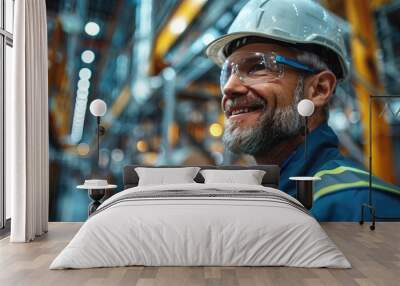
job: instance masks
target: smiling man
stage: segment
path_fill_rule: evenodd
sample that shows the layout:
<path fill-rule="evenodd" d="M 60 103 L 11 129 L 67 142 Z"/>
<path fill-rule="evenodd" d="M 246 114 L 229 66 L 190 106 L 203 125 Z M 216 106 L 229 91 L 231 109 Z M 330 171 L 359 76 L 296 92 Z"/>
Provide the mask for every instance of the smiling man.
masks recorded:
<path fill-rule="evenodd" d="M 295 184 L 287 178 L 300 175 L 319 176 L 323 179 L 315 184 L 313 213 L 319 220 L 360 220 L 360 205 L 367 201 L 368 173 L 352 161 L 340 154 L 338 147 L 338 138 L 327 123 L 329 102 L 334 93 L 337 82 L 345 80 L 348 74 L 348 66 L 346 58 L 346 50 L 340 28 L 333 17 L 320 5 L 310 0 L 251 0 L 242 9 L 232 24 L 227 34 L 213 41 L 207 48 L 207 55 L 222 67 L 220 82 L 223 96 L 221 104 L 226 119 L 223 142 L 233 152 L 253 155 L 258 164 L 278 164 L 281 168 L 280 189 L 290 194 L 295 195 Z M 378 206 L 381 215 L 400 216 L 400 192 L 398 188 L 374 177 Z M 304 122 L 297 111 L 297 103 L 304 98 L 311 100 L 314 104 L 316 110 L 309 120 L 308 159 L 304 161 Z"/>
<path fill-rule="evenodd" d="M 237 47 L 226 60 L 223 67 L 221 78 L 221 83 L 223 95 L 222 106 L 227 119 L 225 128 L 224 141 L 227 147 L 236 153 L 241 152 L 254 155 L 258 163 L 263 164 L 273 163 L 281 164 L 302 140 L 303 121 L 297 111 L 297 103 L 305 97 L 304 90 L 311 91 L 316 105 L 316 114 L 310 124 L 311 130 L 326 120 L 325 108 L 336 82 L 335 75 L 328 70 L 322 70 L 326 66 L 314 55 L 306 54 L 289 47 L 277 44 L 271 44 L 272 41 L 257 37 L 246 37 L 232 43 Z M 312 58 L 322 71 L 317 75 L 317 69 L 297 62 L 294 67 L 295 57 L 300 56 Z M 314 78 L 309 75 L 316 75 Z"/>

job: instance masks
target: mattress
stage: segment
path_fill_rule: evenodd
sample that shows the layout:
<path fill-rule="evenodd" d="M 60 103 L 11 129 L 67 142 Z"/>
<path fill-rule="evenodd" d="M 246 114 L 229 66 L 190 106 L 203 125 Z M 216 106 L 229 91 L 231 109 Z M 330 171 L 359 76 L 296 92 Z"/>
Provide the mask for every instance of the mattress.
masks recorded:
<path fill-rule="evenodd" d="M 137 265 L 152 266 L 277 266 L 351 268 L 350 264 L 343 254 L 330 239 L 318 223 L 298 201 L 281 191 L 273 188 L 255 185 L 225 184 L 207 184 L 191 183 L 185 184 L 143 186 L 127 189 L 106 200 L 98 209 L 82 226 L 75 236 L 50 265 L 50 269 L 109 267 Z"/>

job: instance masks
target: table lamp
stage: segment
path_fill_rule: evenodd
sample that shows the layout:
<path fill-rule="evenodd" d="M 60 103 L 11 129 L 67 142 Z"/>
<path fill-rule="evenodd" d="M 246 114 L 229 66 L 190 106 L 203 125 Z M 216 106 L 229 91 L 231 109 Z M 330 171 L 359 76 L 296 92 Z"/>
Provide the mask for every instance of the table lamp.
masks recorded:
<path fill-rule="evenodd" d="M 314 104 L 311 100 L 307 99 L 304 99 L 300 101 L 297 106 L 298 113 L 305 118 L 304 135 L 304 142 L 305 146 L 304 151 L 304 158 L 306 162 L 307 156 L 307 145 L 308 125 L 308 117 L 312 115 L 314 112 Z"/>
<path fill-rule="evenodd" d="M 99 152 L 99 140 L 100 136 L 104 135 L 105 131 L 104 127 L 100 125 L 101 121 L 101 117 L 104 116 L 107 110 L 107 106 L 105 102 L 104 101 L 100 99 L 96 99 L 91 102 L 90 106 L 90 110 L 91 114 L 97 118 L 97 160 L 98 166 L 100 165 Z"/>
<path fill-rule="evenodd" d="M 88 210 L 88 214 L 89 216 L 96 211 L 96 210 L 101 203 L 112 195 L 112 189 L 116 188 L 116 185 L 112 185 L 108 184 L 107 180 L 99 179 L 100 175 L 100 171 L 99 169 L 100 165 L 99 150 L 100 150 L 99 141 L 100 136 L 104 135 L 105 131 L 104 127 L 100 125 L 101 121 L 101 117 L 104 116 L 107 110 L 107 105 L 103 100 L 98 99 L 91 101 L 90 107 L 90 111 L 92 115 L 96 117 L 97 121 L 97 161 L 99 174 L 95 175 L 95 179 L 85 180 L 84 184 L 77 187 L 77 188 L 82 189 L 88 189 L 88 194 L 92 201 L 89 205 Z"/>
<path fill-rule="evenodd" d="M 307 176 L 303 175 L 305 176 L 293 177 L 288 178 L 291 180 L 296 181 L 296 197 L 307 209 L 311 209 L 313 204 L 313 182 L 321 179 L 318 177 Z M 308 124 L 308 117 L 314 113 L 314 105 L 312 101 L 308 99 L 304 99 L 299 102 L 297 106 L 297 110 L 300 115 L 305 118 L 304 135 L 304 162 L 307 163 L 307 146 Z"/>

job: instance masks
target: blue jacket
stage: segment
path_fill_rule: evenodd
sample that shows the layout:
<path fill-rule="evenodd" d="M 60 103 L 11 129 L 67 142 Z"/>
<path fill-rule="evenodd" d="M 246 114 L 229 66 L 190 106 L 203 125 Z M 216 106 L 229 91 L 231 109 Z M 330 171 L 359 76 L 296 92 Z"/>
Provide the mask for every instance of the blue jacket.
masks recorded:
<path fill-rule="evenodd" d="M 336 135 L 326 122 L 310 132 L 307 138 L 307 161 L 304 160 L 304 144 L 300 145 L 281 166 L 281 170 L 280 189 L 294 196 L 296 191 L 295 182 L 288 180 L 292 176 L 317 176 L 322 179 L 314 183 L 314 200 L 311 212 L 319 221 L 356 221 L 360 220 L 362 203 L 368 203 L 369 173 L 360 165 L 342 155 L 339 151 L 338 147 L 339 143 Z M 374 176 L 372 182 L 373 183 L 372 202 L 376 208 L 377 216 L 384 217 L 395 217 L 400 218 L 400 187 L 389 184 Z M 370 219 L 368 210 L 366 213 L 365 219 Z"/>

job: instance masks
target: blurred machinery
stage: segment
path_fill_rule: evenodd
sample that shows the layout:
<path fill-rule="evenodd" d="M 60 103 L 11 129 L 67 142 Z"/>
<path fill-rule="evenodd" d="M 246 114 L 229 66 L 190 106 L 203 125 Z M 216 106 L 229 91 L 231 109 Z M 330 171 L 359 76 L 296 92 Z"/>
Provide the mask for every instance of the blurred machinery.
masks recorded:
<path fill-rule="evenodd" d="M 62 206 L 72 201 L 87 205 L 86 195 L 75 191 L 74 187 L 90 176 L 96 164 L 95 121 L 89 114 L 87 107 L 93 99 L 100 98 L 106 102 L 110 109 L 103 121 L 107 130 L 101 140 L 100 163 L 103 174 L 120 186 L 122 178 L 121 171 L 123 166 L 129 163 L 146 164 L 251 164 L 253 159 L 249 156 L 236 156 L 225 150 L 221 140 L 224 122 L 220 107 L 219 68 L 204 56 L 204 49 L 207 44 L 226 31 L 246 0 L 167 0 L 163 1 L 117 0 L 112 1 L 100 0 L 47 0 L 49 47 L 49 92 L 52 181 L 51 186 L 51 220 L 78 220 L 85 217 L 86 208 L 81 206 L 82 212 L 69 210 Z M 343 144 L 343 151 L 351 155 L 356 161 L 365 162 L 364 150 L 366 144 L 363 105 L 363 97 L 367 93 L 378 92 L 388 94 L 399 94 L 400 46 L 400 1 L 319 1 L 334 13 L 346 33 L 349 50 L 354 51 L 358 41 L 369 41 L 354 32 L 357 19 L 361 21 L 371 20 L 372 38 L 376 44 L 367 47 L 373 65 L 364 68 L 352 59 L 354 66 L 353 81 L 340 85 L 331 106 L 330 122 Z M 391 158 L 400 158 L 399 117 L 389 115 L 380 120 L 389 154 Z M 397 161 L 396 172 L 386 179 L 393 181 L 400 179 L 400 167 Z M 355 8 L 367 4 L 366 13 L 355 15 Z M 400 108 L 400 102 L 394 100 L 389 104 L 393 111 Z M 374 82 L 364 77 L 368 74 L 376 72 Z M 382 172 L 382 166 L 376 166 L 377 173 Z"/>

